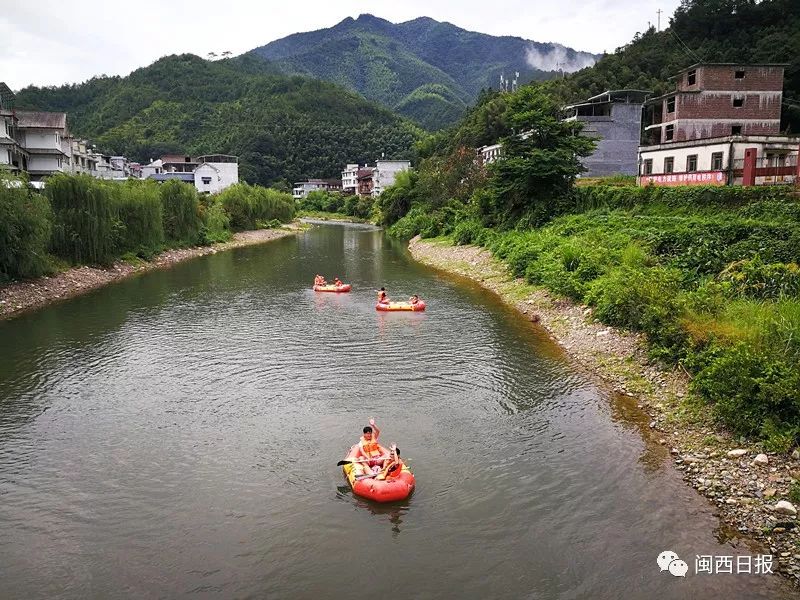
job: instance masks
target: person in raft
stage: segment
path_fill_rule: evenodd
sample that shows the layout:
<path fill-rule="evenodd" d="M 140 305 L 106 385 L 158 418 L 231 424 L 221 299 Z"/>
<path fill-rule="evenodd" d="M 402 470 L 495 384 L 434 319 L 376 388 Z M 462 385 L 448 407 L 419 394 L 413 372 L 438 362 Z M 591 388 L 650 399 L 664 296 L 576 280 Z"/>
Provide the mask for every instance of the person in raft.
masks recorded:
<path fill-rule="evenodd" d="M 327 283 L 323 276 L 319 274 L 315 275 L 314 284 L 316 286 L 322 286 L 327 285 Z"/>
<path fill-rule="evenodd" d="M 385 287 L 381 287 L 379 291 L 378 292 L 378 303 L 387 304 L 389 303 L 389 299 L 385 289 Z"/>
<path fill-rule="evenodd" d="M 359 456 L 363 463 L 365 472 L 371 471 L 376 473 L 380 472 L 381 467 L 386 459 L 389 458 L 378 443 L 378 438 L 380 434 L 380 430 L 375 423 L 374 419 L 369 420 L 370 425 L 363 428 L 363 434 L 359 442 Z"/>
<path fill-rule="evenodd" d="M 418 303 L 419 302 L 419 298 L 418 295 L 414 294 L 409 299 L 409 303 L 412 305 L 414 305 Z"/>
<path fill-rule="evenodd" d="M 338 287 L 340 287 L 344 285 L 344 283 L 337 277 L 334 278 L 334 285 Z"/>
<path fill-rule="evenodd" d="M 390 452 L 389 456 L 384 463 L 383 467 L 380 472 L 375 478 L 379 480 L 390 479 L 398 477 L 402 471 L 403 463 L 400 457 L 400 449 L 393 443 L 390 448 Z"/>

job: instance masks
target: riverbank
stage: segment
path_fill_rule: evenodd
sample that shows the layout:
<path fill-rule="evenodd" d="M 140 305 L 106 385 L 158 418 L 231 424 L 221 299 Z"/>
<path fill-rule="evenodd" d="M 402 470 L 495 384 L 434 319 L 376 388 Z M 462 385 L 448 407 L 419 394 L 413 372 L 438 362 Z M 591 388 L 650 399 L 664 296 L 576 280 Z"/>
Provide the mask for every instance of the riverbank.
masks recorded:
<path fill-rule="evenodd" d="M 740 534 L 763 544 L 774 557 L 774 569 L 800 585 L 800 533 L 790 490 L 800 491 L 796 482 L 800 477 L 800 454 L 796 450 L 791 456 L 763 452 L 756 444 L 746 445 L 715 425 L 706 407 L 691 397 L 688 391 L 689 376 L 681 370 L 666 368 L 649 360 L 645 336 L 606 326 L 594 319 L 590 307 L 580 305 L 514 278 L 503 264 L 484 249 L 476 246 L 453 246 L 448 239 L 425 240 L 415 237 L 409 242 L 409 250 L 416 260 L 441 270 L 467 277 L 499 295 L 528 319 L 541 325 L 567 354 L 579 362 L 617 392 L 636 399 L 637 406 L 649 416 L 649 441 L 669 448 L 677 469 L 681 471 L 686 482 L 708 498 L 715 506 L 721 520 L 736 529 Z"/>
<path fill-rule="evenodd" d="M 0 320 L 10 318 L 27 311 L 36 309 L 46 305 L 80 295 L 130 276 L 155 269 L 167 268 L 189 259 L 235 248 L 264 243 L 296 233 L 299 229 L 295 224 L 284 229 L 263 229 L 236 233 L 230 241 L 212 245 L 169 250 L 161 253 L 149 261 L 140 261 L 134 262 L 118 261 L 109 267 L 97 267 L 83 266 L 71 268 L 58 274 L 9 284 L 0 288 Z"/>

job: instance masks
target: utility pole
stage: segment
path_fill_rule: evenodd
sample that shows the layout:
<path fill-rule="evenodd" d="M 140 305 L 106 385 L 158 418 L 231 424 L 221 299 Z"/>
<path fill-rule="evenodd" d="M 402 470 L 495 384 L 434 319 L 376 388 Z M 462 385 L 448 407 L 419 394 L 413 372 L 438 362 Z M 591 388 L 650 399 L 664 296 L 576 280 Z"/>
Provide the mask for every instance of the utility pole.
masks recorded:
<path fill-rule="evenodd" d="M 660 31 L 660 21 L 661 15 L 663 11 L 659 8 L 656 12 L 657 12 L 657 31 Z"/>

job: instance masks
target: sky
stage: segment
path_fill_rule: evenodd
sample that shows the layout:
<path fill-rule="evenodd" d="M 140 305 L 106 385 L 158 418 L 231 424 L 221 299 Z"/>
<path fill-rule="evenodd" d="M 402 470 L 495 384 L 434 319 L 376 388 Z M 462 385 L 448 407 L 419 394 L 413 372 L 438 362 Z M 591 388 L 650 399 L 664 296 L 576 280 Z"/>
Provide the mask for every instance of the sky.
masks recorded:
<path fill-rule="evenodd" d="M 0 27 L 4 42 L 0 58 L 0 81 L 5 81 L 14 91 L 31 84 L 43 86 L 82 82 L 96 75 L 125 75 L 166 55 L 190 52 L 202 56 L 229 51 L 235 55 L 291 34 L 333 26 L 345 18 L 369 13 L 396 23 L 424 16 L 449 22 L 463 28 L 493 35 L 513 35 L 540 42 L 556 42 L 580 51 L 612 52 L 657 20 L 660 8 L 662 29 L 681 0 L 542 0 L 405 0 L 398 2 L 351 0 L 244 1 L 171 0 L 159 1 L 72 3 L 61 0 L 0 0 Z"/>

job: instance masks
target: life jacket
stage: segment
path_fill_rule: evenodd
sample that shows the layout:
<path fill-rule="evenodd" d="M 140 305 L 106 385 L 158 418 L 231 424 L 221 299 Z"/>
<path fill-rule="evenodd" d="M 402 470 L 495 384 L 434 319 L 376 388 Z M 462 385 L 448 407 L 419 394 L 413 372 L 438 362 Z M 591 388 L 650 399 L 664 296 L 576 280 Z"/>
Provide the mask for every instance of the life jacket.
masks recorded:
<path fill-rule="evenodd" d="M 377 442 L 373 439 L 371 440 L 367 440 L 362 436 L 360 442 L 360 446 L 364 455 L 371 459 L 380 457 L 382 453 Z"/>
<path fill-rule="evenodd" d="M 398 458 L 396 461 L 390 462 L 381 472 L 376 478 L 380 480 L 386 479 L 390 479 L 394 478 L 399 477 L 402 470 L 403 464 L 402 460 Z"/>

